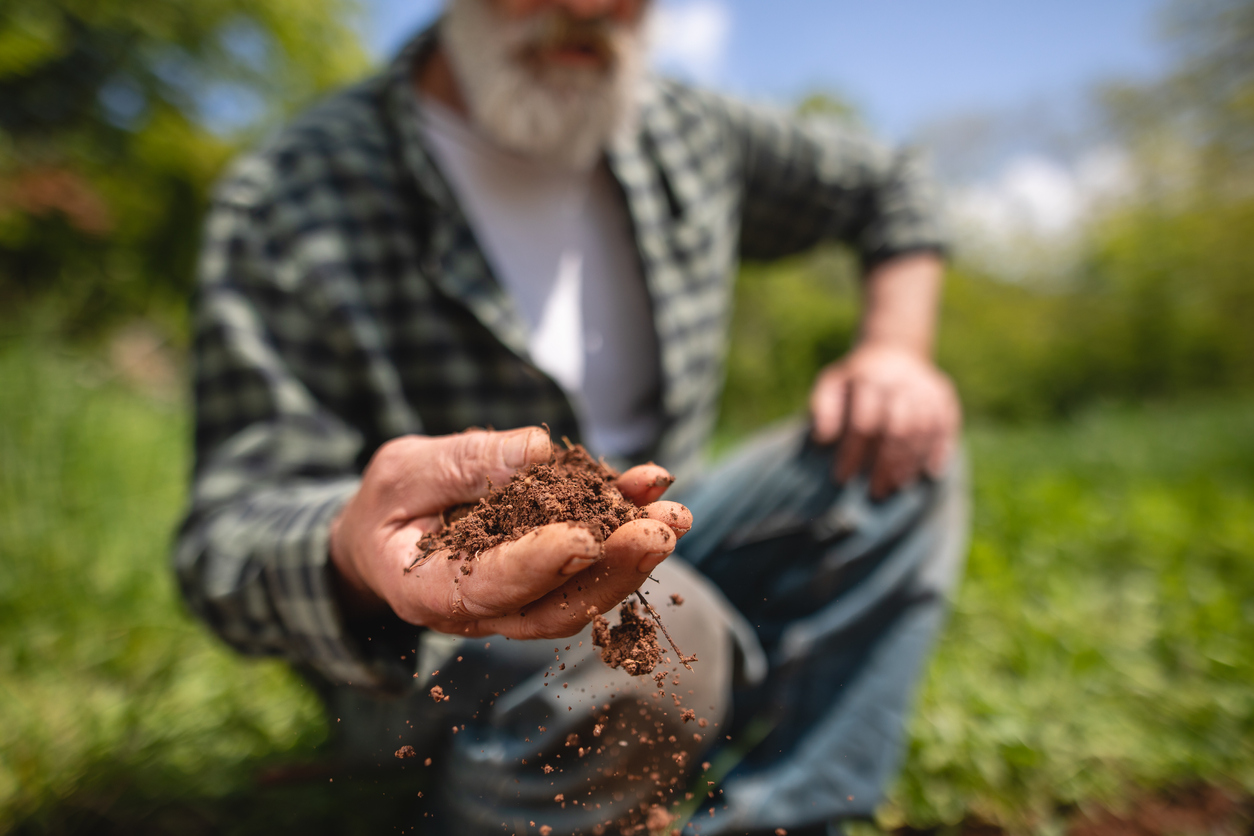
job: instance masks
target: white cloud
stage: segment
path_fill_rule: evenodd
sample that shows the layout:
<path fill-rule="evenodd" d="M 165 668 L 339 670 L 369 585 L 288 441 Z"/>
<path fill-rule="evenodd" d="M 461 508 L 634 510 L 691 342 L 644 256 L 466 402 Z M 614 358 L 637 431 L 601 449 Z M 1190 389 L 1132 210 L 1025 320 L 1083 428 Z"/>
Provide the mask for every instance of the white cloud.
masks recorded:
<path fill-rule="evenodd" d="M 731 10 L 720 0 L 686 0 L 657 6 L 652 13 L 649 31 L 653 64 L 661 70 L 707 83 L 715 80 L 723 68 L 732 22 Z"/>
<path fill-rule="evenodd" d="M 1082 154 L 1071 164 L 1037 153 L 1025 153 L 1012 158 L 991 178 L 950 189 L 948 196 L 948 210 L 955 227 L 958 247 L 967 255 L 1006 275 L 1022 275 L 1065 268 L 1074 257 L 1086 224 L 1107 207 L 1124 196 L 1133 188 L 1133 173 L 1127 156 L 1117 148 L 1097 147 Z"/>

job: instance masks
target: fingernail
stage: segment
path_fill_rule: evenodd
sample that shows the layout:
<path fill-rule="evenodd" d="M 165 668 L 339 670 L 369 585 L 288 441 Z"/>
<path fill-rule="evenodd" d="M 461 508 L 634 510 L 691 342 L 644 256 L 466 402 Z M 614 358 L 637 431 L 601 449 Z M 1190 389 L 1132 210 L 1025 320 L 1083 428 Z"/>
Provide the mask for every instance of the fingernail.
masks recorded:
<path fill-rule="evenodd" d="M 551 453 L 548 435 L 540 428 L 530 428 L 510 433 L 504 441 L 502 453 L 506 467 L 519 468 L 531 463 L 548 461 Z"/>
<path fill-rule="evenodd" d="M 646 574 L 651 572 L 667 558 L 671 552 L 667 551 L 664 552 L 649 552 L 643 557 L 637 567 L 637 571 L 642 574 Z"/>
<path fill-rule="evenodd" d="M 594 564 L 599 560 L 599 556 L 577 556 L 569 559 L 565 565 L 560 569 L 560 574 L 567 576 L 574 574 Z"/>

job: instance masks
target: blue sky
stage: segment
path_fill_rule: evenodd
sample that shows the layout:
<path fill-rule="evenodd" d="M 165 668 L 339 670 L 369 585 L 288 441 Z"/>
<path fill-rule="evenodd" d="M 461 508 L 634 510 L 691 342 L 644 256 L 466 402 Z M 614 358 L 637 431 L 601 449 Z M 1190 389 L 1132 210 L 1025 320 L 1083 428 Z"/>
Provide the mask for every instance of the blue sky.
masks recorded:
<path fill-rule="evenodd" d="M 1149 79 L 1164 70 L 1169 55 L 1157 38 L 1157 22 L 1162 0 L 892 0 L 858 2 L 823 0 L 662 0 L 658 63 L 671 73 L 750 98 L 788 103 L 815 89 L 832 91 L 854 102 L 875 129 L 894 138 L 908 138 L 926 124 L 955 115 L 1019 109 L 1040 102 L 1077 101 L 1103 79 Z M 372 49 L 380 56 L 390 53 L 412 30 L 433 18 L 441 4 L 436 0 L 366 0 L 365 34 Z"/>

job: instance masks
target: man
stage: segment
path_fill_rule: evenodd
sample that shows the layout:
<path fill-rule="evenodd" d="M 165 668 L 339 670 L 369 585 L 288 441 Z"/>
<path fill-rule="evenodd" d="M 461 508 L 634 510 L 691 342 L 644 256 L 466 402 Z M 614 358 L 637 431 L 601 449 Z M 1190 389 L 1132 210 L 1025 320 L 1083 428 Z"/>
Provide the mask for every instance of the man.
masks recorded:
<path fill-rule="evenodd" d="M 952 453 L 960 420 L 954 390 L 929 359 L 941 276 L 940 241 L 924 184 L 909 157 L 891 155 L 849 128 L 808 126 L 644 76 L 642 0 L 452 0 L 437 29 L 419 36 L 384 74 L 325 102 L 234 168 L 219 187 L 208 223 L 196 317 L 197 460 L 191 509 L 181 531 L 175 561 L 187 600 L 228 641 L 247 652 L 282 654 L 309 674 L 333 711 L 345 756 L 378 760 L 404 742 L 435 758 L 441 833 L 630 831 L 659 825 L 690 788 L 696 764 L 721 752 L 734 764 L 701 811 L 700 833 L 823 832 L 829 822 L 870 813 L 897 765 L 906 702 L 961 560 L 966 501 Z M 855 245 L 866 267 L 862 332 L 852 354 L 823 370 L 812 391 L 810 425 L 787 425 L 752 441 L 712 473 L 700 474 L 696 459 L 717 409 L 732 276 L 738 257 L 781 257 L 831 239 Z M 618 484 L 647 513 L 599 544 L 581 528 L 552 525 L 479 556 L 469 576 L 452 560 L 426 560 L 407 574 L 420 534 L 439 527 L 443 509 L 474 499 L 552 451 L 542 424 L 629 468 Z M 604 613 L 643 584 L 659 605 L 670 592 L 685 604 L 660 607 L 682 648 L 701 658 L 667 699 L 596 660 L 585 628 L 591 607 Z M 670 478 L 651 458 L 677 474 L 683 505 L 659 499 Z M 685 724 L 672 700 L 693 707 L 704 725 Z"/>

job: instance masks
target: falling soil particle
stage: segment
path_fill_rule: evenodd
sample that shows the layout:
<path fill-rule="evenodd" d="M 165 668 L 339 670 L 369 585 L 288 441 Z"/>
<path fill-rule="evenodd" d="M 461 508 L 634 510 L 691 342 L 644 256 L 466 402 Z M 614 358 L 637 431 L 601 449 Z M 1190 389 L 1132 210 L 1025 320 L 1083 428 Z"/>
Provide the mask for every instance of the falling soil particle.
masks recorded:
<path fill-rule="evenodd" d="M 602 541 L 623 524 L 642 516 L 642 512 L 622 495 L 614 484 L 619 474 L 610 468 L 594 460 L 580 444 L 558 451 L 552 463 L 531 465 L 516 473 L 506 485 L 494 488 L 475 505 L 459 505 L 445 513 L 446 526 L 442 530 L 424 535 L 418 542 L 419 561 L 438 551 L 447 550 L 450 559 L 468 559 L 505 542 L 515 540 L 537 527 L 564 521 L 584 526 Z"/>
<path fill-rule="evenodd" d="M 604 616 L 598 615 L 593 618 L 593 644 L 601 649 L 601 659 L 612 668 L 621 667 L 628 675 L 637 676 L 651 673 L 661 660 L 662 651 L 658 642 L 654 624 L 641 616 L 634 601 L 626 601 L 619 608 L 620 623 L 612 628 Z"/>
<path fill-rule="evenodd" d="M 437 685 L 431 688 L 429 693 L 432 699 L 436 702 L 448 701 L 449 697 L 445 695 L 441 686 Z"/>
<path fill-rule="evenodd" d="M 653 804 L 650 808 L 647 814 L 645 825 L 647 830 L 652 831 L 661 830 L 669 826 L 673 819 L 671 815 L 665 808 L 657 804 Z"/>
<path fill-rule="evenodd" d="M 416 750 L 410 745 L 404 745 L 394 752 L 395 757 L 401 759 L 416 757 Z"/>
<path fill-rule="evenodd" d="M 683 596 L 677 593 L 673 593 L 669 596 L 671 601 L 674 606 L 680 606 L 685 602 Z"/>

